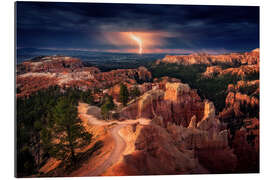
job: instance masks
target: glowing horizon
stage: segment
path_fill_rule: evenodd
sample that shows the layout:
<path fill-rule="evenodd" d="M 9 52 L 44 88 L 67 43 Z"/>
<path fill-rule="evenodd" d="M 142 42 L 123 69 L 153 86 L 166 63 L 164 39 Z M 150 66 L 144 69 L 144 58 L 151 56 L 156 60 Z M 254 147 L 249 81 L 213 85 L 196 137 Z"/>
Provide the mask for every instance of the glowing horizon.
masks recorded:
<path fill-rule="evenodd" d="M 158 52 L 159 50 L 165 48 L 167 44 L 166 38 L 176 37 L 175 36 L 174 34 L 168 32 L 156 31 L 149 32 L 149 31 L 144 32 L 130 31 L 127 31 L 123 32 L 103 32 L 102 36 L 104 40 L 102 40 L 102 43 L 110 44 L 115 46 L 116 51 L 125 52 L 134 52 L 134 48 L 136 44 L 139 48 L 136 50 L 138 54 L 149 53 L 156 51 L 157 48 Z"/>

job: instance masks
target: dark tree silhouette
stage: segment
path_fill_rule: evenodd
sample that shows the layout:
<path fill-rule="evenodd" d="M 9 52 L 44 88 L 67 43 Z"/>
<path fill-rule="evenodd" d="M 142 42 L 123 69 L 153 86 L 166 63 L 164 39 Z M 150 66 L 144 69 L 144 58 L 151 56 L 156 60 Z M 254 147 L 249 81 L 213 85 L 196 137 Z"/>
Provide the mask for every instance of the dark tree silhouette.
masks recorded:
<path fill-rule="evenodd" d="M 129 98 L 129 93 L 127 88 L 125 84 L 124 86 L 123 82 L 120 86 L 120 102 L 125 106 L 126 106 Z"/>
<path fill-rule="evenodd" d="M 60 98 L 55 107 L 53 111 L 53 118 L 55 122 L 55 124 L 53 128 L 53 133 L 55 138 L 55 142 L 52 150 L 51 153 L 54 157 L 61 159 L 63 159 L 70 155 L 71 155 L 71 162 L 75 164 L 76 160 L 75 149 L 84 147 L 85 146 L 90 143 L 92 135 L 85 131 L 84 127 L 82 126 L 81 122 L 77 116 L 77 109 L 76 105 L 72 99 L 64 98 L 65 97 L 61 98 Z"/>

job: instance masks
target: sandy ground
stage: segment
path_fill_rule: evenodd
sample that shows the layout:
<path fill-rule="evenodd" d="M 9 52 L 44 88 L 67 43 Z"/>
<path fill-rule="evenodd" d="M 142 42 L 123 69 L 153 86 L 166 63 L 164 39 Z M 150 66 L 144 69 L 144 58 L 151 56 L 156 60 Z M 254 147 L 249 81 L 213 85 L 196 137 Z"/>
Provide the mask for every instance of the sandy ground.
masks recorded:
<path fill-rule="evenodd" d="M 79 103 L 78 112 L 80 117 L 86 121 L 87 121 L 88 125 L 93 126 L 99 127 L 101 126 L 107 129 L 108 128 L 108 132 L 107 136 L 111 137 L 112 141 L 109 149 L 105 147 L 105 149 L 111 151 L 105 155 L 107 156 L 99 156 L 103 162 L 96 162 L 97 158 L 90 159 L 88 162 L 88 165 L 86 164 L 76 172 L 72 173 L 72 176 L 98 176 L 102 175 L 105 171 L 113 165 L 117 163 L 122 156 L 126 148 L 127 144 L 122 136 L 119 132 L 123 127 L 137 123 L 144 125 L 150 124 L 152 120 L 142 118 L 134 120 L 130 119 L 131 120 L 119 121 L 105 121 L 100 119 L 100 109 L 94 106 L 90 106 L 84 103 Z"/>
<path fill-rule="evenodd" d="M 111 152 L 109 157 L 107 157 L 105 161 L 99 166 L 91 171 L 87 172 L 84 174 L 81 175 L 84 176 L 97 176 L 102 174 L 110 167 L 117 162 L 121 155 L 121 154 L 124 150 L 126 146 L 126 144 L 122 137 L 119 134 L 119 130 L 125 125 L 119 125 L 112 128 L 110 132 L 112 136 L 114 141 L 115 141 L 115 145 Z"/>

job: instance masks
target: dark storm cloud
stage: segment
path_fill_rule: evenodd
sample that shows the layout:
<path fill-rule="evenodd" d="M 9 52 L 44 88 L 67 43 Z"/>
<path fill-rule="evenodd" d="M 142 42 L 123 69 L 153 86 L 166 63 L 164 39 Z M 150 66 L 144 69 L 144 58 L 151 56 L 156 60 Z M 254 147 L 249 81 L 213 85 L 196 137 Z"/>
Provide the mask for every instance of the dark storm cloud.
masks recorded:
<path fill-rule="evenodd" d="M 177 48 L 197 50 L 204 49 L 224 49 L 236 51 L 250 50 L 259 47 L 259 7 L 213 6 L 149 5 L 121 4 L 78 3 L 59 3 L 17 2 L 17 43 L 18 47 L 84 48 L 105 49 L 116 48 L 115 46 L 108 44 L 102 38 L 102 32 L 120 32 L 124 31 L 143 32 L 160 31 L 165 32 L 169 32 L 175 36 L 166 38 L 166 48 Z"/>

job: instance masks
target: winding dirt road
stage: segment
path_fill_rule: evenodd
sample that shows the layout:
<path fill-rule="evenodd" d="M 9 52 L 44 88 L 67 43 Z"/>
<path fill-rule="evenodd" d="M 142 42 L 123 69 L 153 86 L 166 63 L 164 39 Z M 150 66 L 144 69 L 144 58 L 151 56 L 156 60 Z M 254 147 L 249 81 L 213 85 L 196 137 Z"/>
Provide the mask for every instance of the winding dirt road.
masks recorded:
<path fill-rule="evenodd" d="M 101 120 L 90 114 L 89 113 L 91 109 L 91 108 L 95 108 L 97 107 L 93 107 L 86 104 L 81 103 L 78 105 L 83 107 L 79 108 L 83 110 L 79 113 L 88 119 L 88 123 L 92 125 L 100 126 L 116 124 L 114 126 L 109 132 L 113 138 L 114 142 L 115 140 L 115 145 L 109 157 L 99 166 L 94 170 L 83 175 L 86 176 L 98 176 L 105 172 L 106 170 L 118 161 L 124 151 L 126 147 L 126 143 L 124 139 L 120 136 L 119 132 L 124 126 L 133 124 L 138 123 L 145 125 L 149 124 L 151 121 L 148 119 L 144 119 L 142 118 L 134 120 L 127 120 L 119 122 L 120 121 L 112 121 L 108 122 L 103 120 Z"/>
<path fill-rule="evenodd" d="M 119 130 L 126 125 L 120 124 L 122 125 L 118 125 L 113 128 L 112 128 L 110 132 L 115 142 L 115 146 L 109 157 L 98 167 L 94 170 L 93 171 L 86 174 L 84 175 L 87 176 L 98 176 L 105 172 L 106 170 L 118 161 L 123 151 L 125 150 L 126 144 L 124 140 L 119 134 Z"/>

